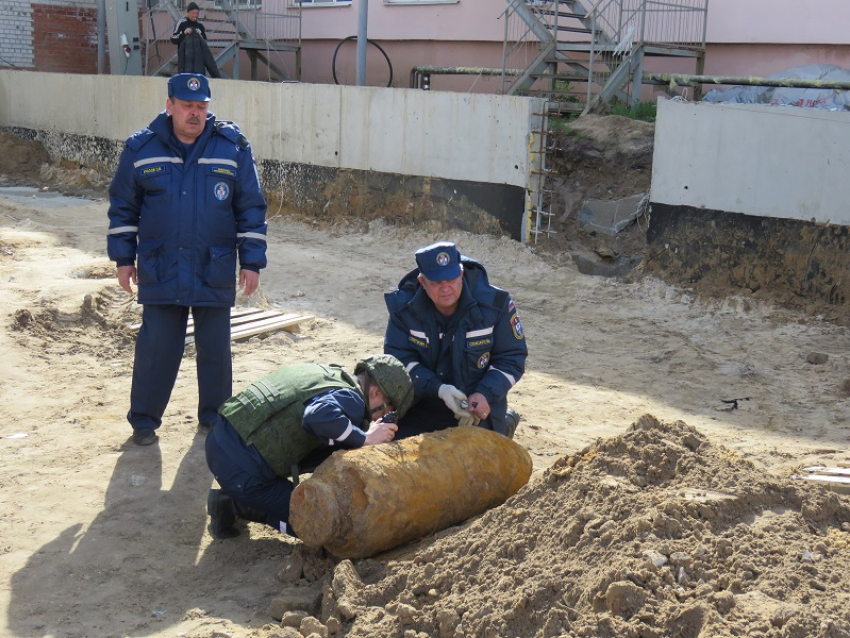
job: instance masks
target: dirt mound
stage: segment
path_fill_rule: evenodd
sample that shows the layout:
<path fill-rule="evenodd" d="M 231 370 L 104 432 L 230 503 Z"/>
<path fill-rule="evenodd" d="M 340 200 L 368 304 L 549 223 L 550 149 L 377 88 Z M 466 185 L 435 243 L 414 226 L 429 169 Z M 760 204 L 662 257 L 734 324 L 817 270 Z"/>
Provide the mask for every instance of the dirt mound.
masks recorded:
<path fill-rule="evenodd" d="M 34 140 L 26 140 L 5 132 L 0 132 L 0 174 L 11 175 L 19 178 L 38 179 L 42 166 L 50 163 L 50 156 L 41 144 Z"/>
<path fill-rule="evenodd" d="M 536 252 L 556 262 L 584 260 L 602 266 L 610 262 L 640 263 L 646 251 L 646 217 L 640 217 L 637 222 L 613 235 L 607 235 L 585 230 L 579 220 L 579 212 L 588 200 L 610 201 L 649 194 L 654 136 L 654 124 L 616 116 L 600 116 L 588 115 L 565 124 L 561 132 L 552 134 L 550 144 L 552 151 L 549 168 L 555 173 L 548 177 L 546 206 L 553 215 L 550 224 L 553 234 L 538 236 L 534 246 Z"/>
<path fill-rule="evenodd" d="M 587 115 L 571 122 L 565 126 L 563 134 L 553 136 L 553 147 L 559 159 L 569 162 L 575 161 L 604 163 L 611 168 L 632 169 L 643 169 L 651 167 L 654 141 L 654 124 L 614 115 L 610 116 Z M 606 190 L 612 185 L 609 181 Z"/>
<path fill-rule="evenodd" d="M 40 352 L 44 355 L 86 353 L 102 360 L 113 360 L 117 355 L 131 353 L 136 340 L 131 324 L 139 315 L 134 299 L 117 294 L 114 287 L 108 287 L 95 294 L 86 295 L 78 310 L 72 312 L 64 311 L 52 306 L 17 309 L 10 319 L 9 328 L 19 333 L 18 340 L 22 346 Z M 93 278 L 98 269 L 79 273 L 81 277 Z"/>
<path fill-rule="evenodd" d="M 64 160 L 54 162 L 42 144 L 35 140 L 23 139 L 9 133 L 0 131 L 0 186 L 17 186 L 24 185 L 59 191 L 67 195 L 95 198 L 105 197 L 111 177 L 101 174 L 95 170 Z"/>
<path fill-rule="evenodd" d="M 775 636 L 779 637 L 850 636 L 850 598 L 844 585 L 848 564 L 850 499 L 792 479 L 774 479 L 724 447 L 713 445 L 694 429 L 681 422 L 665 424 L 646 414 L 622 434 L 555 462 L 540 481 L 464 528 L 450 532 L 406 561 L 391 561 L 379 569 L 374 561 L 340 562 L 325 596 L 325 612 L 343 623 L 345 635 L 380 636 L 497 636 L 550 637 Z"/>

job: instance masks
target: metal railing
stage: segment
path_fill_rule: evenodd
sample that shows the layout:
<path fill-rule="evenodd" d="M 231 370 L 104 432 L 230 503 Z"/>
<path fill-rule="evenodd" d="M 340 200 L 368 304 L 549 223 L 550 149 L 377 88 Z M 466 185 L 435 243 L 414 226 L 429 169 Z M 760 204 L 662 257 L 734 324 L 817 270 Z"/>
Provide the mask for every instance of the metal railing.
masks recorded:
<path fill-rule="evenodd" d="M 301 38 L 300 27 L 301 23 L 300 16 L 251 11 L 251 12 L 239 11 L 239 17 L 251 36 L 257 40 L 282 42 L 300 44 Z"/>
<path fill-rule="evenodd" d="M 538 9 L 539 2 L 526 2 L 526 0 L 508 0 L 506 8 L 499 17 L 505 21 L 502 69 L 527 68 L 538 54 L 542 47 L 541 36 L 547 37 L 551 40 L 552 36 L 548 34 L 549 28 L 542 20 L 542 16 Z M 522 9 L 521 4 L 533 12 L 537 24 L 545 27 L 542 32 L 524 19 L 517 15 L 517 11 Z M 512 80 L 512 74 L 504 73 L 501 79 L 501 92 L 505 93 Z M 547 1 L 547 5 L 556 4 Z"/>
<path fill-rule="evenodd" d="M 591 104 L 594 98 L 606 87 L 613 76 L 618 75 L 614 81 L 626 86 L 625 93 L 639 92 L 639 86 L 627 87 L 628 76 L 641 78 L 643 53 L 649 48 L 684 49 L 705 50 L 708 0 L 598 0 L 588 14 L 591 37 L 591 44 L 587 90 L 587 105 Z"/>
<path fill-rule="evenodd" d="M 630 40 L 637 44 L 705 47 L 708 4 L 708 0 L 600 0 L 588 13 L 588 18 L 596 21 L 596 28 L 602 36 L 603 40 L 617 45 Z"/>
<path fill-rule="evenodd" d="M 274 44 L 284 44 L 292 51 L 301 47 L 301 26 L 300 7 L 292 5 L 291 0 L 199 0 L 203 14 L 200 19 L 205 24 L 209 46 L 215 51 L 232 51 L 240 43 L 253 42 L 266 43 L 269 49 L 274 49 Z M 145 73 L 171 72 L 176 61 L 176 52 L 169 40 L 175 22 L 183 16 L 175 0 L 158 0 L 148 11 L 143 26 L 146 56 Z"/>
<path fill-rule="evenodd" d="M 505 36 L 503 56 L 503 68 L 528 68 L 532 64 L 540 65 L 540 58 L 534 56 L 547 48 L 565 52 L 551 57 L 571 60 L 573 69 L 588 65 L 588 97 L 603 84 L 624 64 L 632 65 L 639 75 L 643 51 L 649 48 L 705 50 L 708 0 L 587 0 L 567 3 L 556 0 L 507 0 L 507 6 L 502 15 L 505 19 Z M 503 93 L 507 86 L 508 78 L 503 78 Z"/>

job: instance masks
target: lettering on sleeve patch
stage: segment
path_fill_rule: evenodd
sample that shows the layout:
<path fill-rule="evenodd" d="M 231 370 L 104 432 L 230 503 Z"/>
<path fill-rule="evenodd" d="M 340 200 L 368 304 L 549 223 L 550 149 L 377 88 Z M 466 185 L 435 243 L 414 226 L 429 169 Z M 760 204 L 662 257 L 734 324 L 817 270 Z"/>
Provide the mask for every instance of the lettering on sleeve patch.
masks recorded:
<path fill-rule="evenodd" d="M 411 335 L 411 336 L 407 337 L 412 344 L 422 348 L 426 348 L 427 347 L 427 343 L 423 340 Z"/>
<path fill-rule="evenodd" d="M 510 318 L 510 323 L 514 335 L 517 340 L 522 340 L 524 337 L 524 332 L 523 327 L 517 313 Z"/>
<path fill-rule="evenodd" d="M 235 177 L 236 175 L 235 171 L 229 168 L 225 167 L 216 166 L 211 169 L 211 173 L 221 175 L 232 177 Z"/>
<path fill-rule="evenodd" d="M 148 177 L 159 174 L 165 172 L 165 166 L 161 164 L 160 165 L 148 166 L 140 169 L 140 175 L 143 177 Z"/>

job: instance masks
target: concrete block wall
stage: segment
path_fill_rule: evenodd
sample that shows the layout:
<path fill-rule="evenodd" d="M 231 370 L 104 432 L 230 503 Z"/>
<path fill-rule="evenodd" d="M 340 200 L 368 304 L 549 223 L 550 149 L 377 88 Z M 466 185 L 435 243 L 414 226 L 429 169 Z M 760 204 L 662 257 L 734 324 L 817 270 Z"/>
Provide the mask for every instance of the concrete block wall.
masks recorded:
<path fill-rule="evenodd" d="M 218 118 L 236 121 L 251 142 L 263 185 L 274 209 L 314 218 L 342 217 L 383 218 L 434 228 L 456 227 L 525 239 L 535 155 L 534 132 L 541 130 L 542 99 L 523 97 L 289 83 L 275 84 L 230 80 L 212 80 L 212 110 Z M 166 105 L 166 78 L 28 73 L 0 70 L 0 127 L 43 142 L 51 156 L 110 171 L 115 167 L 122 140 L 148 124 Z"/>
<path fill-rule="evenodd" d="M 846 307 L 850 302 L 850 203 L 850 113 L 818 111 L 806 108 L 690 103 L 662 100 L 658 103 L 652 176 L 650 221 L 647 237 L 646 269 L 671 281 L 694 285 L 699 290 L 739 290 L 751 294 L 764 294 L 795 305 Z"/>
<path fill-rule="evenodd" d="M 71 1 L 33 2 L 25 0 L 0 0 L 0 68 L 13 68 L 38 71 L 68 73 L 95 73 L 97 69 L 97 6 L 94 0 Z"/>

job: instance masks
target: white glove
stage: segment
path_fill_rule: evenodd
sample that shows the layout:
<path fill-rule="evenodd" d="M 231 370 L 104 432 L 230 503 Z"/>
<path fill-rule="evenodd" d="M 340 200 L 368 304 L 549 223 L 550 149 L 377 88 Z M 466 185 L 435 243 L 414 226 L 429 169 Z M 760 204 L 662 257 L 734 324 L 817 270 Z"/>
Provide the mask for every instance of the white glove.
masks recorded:
<path fill-rule="evenodd" d="M 454 414 L 458 419 L 465 416 L 469 415 L 468 410 L 461 405 L 461 401 L 467 401 L 467 396 L 453 385 L 446 384 L 442 384 L 438 390 L 438 396 Z"/>
<path fill-rule="evenodd" d="M 458 426 L 477 426 L 481 421 L 471 413 L 468 413 L 458 418 Z"/>

